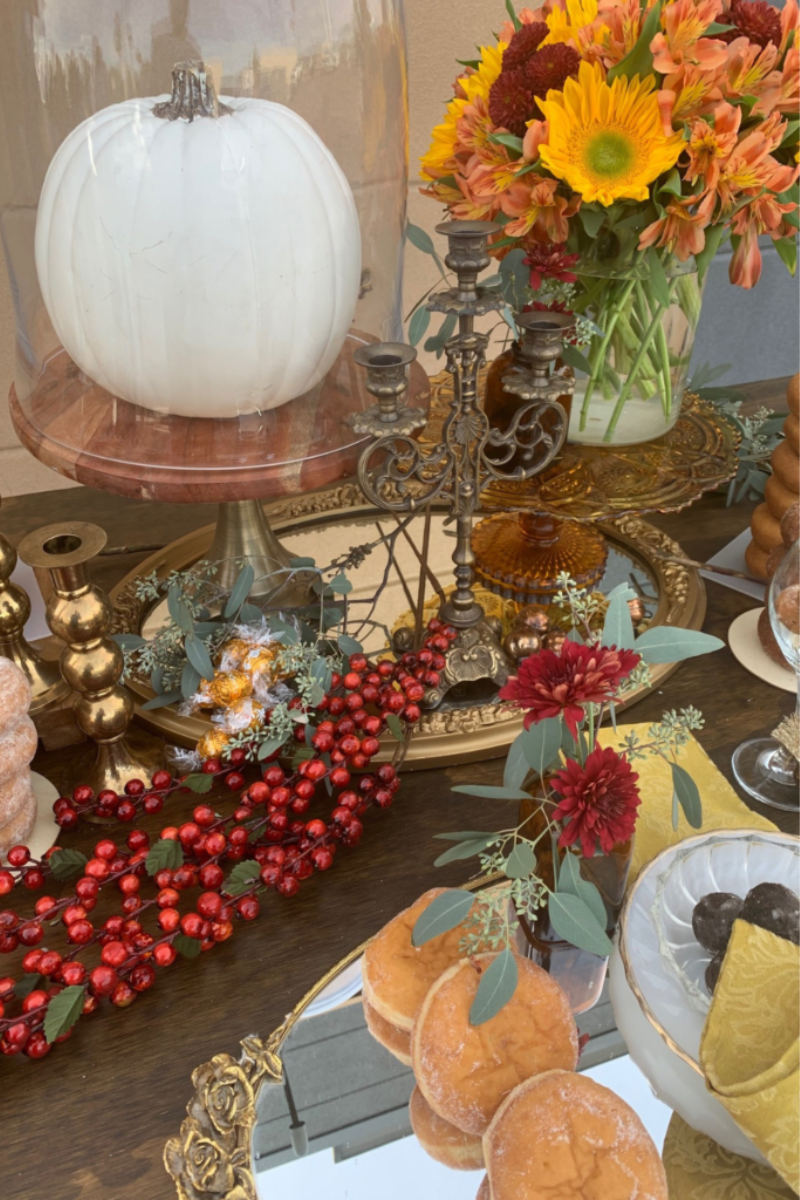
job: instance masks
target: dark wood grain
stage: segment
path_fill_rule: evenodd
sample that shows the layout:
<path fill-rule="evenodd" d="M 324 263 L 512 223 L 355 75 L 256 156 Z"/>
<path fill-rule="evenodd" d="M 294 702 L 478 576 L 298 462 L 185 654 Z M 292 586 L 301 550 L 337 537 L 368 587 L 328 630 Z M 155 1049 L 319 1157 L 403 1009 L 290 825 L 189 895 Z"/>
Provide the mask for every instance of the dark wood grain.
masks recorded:
<path fill-rule="evenodd" d="M 170 1200 L 176 1193 L 161 1161 L 165 1140 L 178 1131 L 191 1092 L 191 1070 L 220 1051 L 235 1053 L 244 1034 L 273 1030 L 315 979 L 428 886 L 461 882 L 466 872 L 459 864 L 435 871 L 433 834 L 446 829 L 490 827 L 496 813 L 486 802 L 452 794 L 451 784 L 467 780 L 498 783 L 502 764 L 495 762 L 414 774 L 402 788 L 395 807 L 370 819 L 359 849 L 339 855 L 333 871 L 306 884 L 294 901 L 269 896 L 255 925 L 237 927 L 235 936 L 199 962 L 177 962 L 152 990 L 126 1011 L 103 1010 L 80 1024 L 74 1036 L 42 1063 L 0 1058 L 0 1128 L 3 1138 L 0 1196 L 5 1200 Z M 712 657 L 688 661 L 663 686 L 632 709 L 631 720 L 650 721 L 667 708 L 691 702 L 705 712 L 706 726 L 699 740 L 730 780 L 730 753 L 746 736 L 768 733 L 790 708 L 791 698 L 746 674 L 726 648 Z M 0 515 L 0 528 L 13 540 L 46 522 L 68 517 L 94 519 L 106 527 L 111 545 L 158 539 L 165 542 L 212 519 L 211 507 L 186 508 L 146 504 L 77 490 L 5 501 Z M 684 513 L 655 519 L 694 558 L 705 560 L 747 524 L 751 505 L 725 509 L 724 498 L 713 494 Z M 724 638 L 731 620 L 753 604 L 747 597 L 710 582 L 705 630 Z M 135 564 L 135 556 L 103 558 L 93 570 L 96 580 L 107 587 Z M 51 775 L 73 750 L 42 756 L 35 766 Z M 784 389 L 777 383 L 761 386 L 759 398 L 779 406 Z M 797 833 L 797 821 L 790 815 L 761 810 L 784 829 Z M 98 837 L 96 828 L 87 828 L 69 841 L 87 850 Z"/>

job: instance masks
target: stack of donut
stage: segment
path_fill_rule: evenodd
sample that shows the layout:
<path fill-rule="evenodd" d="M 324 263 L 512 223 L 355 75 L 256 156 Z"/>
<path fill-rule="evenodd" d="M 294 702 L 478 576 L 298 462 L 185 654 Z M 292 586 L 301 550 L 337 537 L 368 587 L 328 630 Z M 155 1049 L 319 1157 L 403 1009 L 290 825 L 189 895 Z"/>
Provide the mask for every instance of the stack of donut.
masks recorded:
<path fill-rule="evenodd" d="M 37 748 L 37 733 L 28 711 L 31 700 L 30 686 L 22 671 L 9 659 L 0 656 L 0 860 L 10 847 L 27 841 L 35 825 L 37 806 L 31 782 L 30 763 Z"/>
<path fill-rule="evenodd" d="M 764 501 L 754 510 L 751 521 L 752 540 L 745 551 L 745 560 L 751 573 L 761 579 L 768 580 L 776 567 L 769 568 L 770 554 L 782 548 L 781 520 L 788 509 L 797 504 L 800 494 L 800 373 L 791 379 L 787 391 L 787 401 L 790 412 L 784 423 L 784 438 L 771 455 L 772 473 L 766 484 Z"/>
<path fill-rule="evenodd" d="M 409 1106 L 412 1129 L 429 1156 L 455 1170 L 487 1169 L 477 1200 L 667 1200 L 666 1180 L 658 1152 L 637 1115 L 617 1096 L 588 1077 L 575 1074 L 579 1055 L 578 1034 L 566 995 L 553 979 L 529 959 L 517 955 L 518 982 L 511 1000 L 492 1018 L 474 1027 L 468 1017 L 482 976 L 495 956 L 489 952 L 462 958 L 458 948 L 464 932 L 459 927 L 414 948 L 411 935 L 418 917 L 443 889 L 433 889 L 392 920 L 368 945 L 363 961 L 363 1001 L 367 1025 L 374 1037 L 402 1062 L 413 1067 L 416 1083 Z"/>

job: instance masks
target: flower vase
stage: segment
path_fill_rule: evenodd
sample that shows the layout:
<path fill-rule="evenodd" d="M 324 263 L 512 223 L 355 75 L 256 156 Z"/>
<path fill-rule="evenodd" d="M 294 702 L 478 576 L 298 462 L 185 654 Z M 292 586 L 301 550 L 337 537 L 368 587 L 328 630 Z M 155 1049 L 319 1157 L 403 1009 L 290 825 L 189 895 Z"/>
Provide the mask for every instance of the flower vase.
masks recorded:
<path fill-rule="evenodd" d="M 573 1013 L 578 1014 L 590 1009 L 599 1001 L 606 975 L 607 959 L 576 947 L 560 938 L 553 930 L 546 903 L 538 912 L 534 922 L 521 921 L 526 939 L 529 957 L 556 979 L 569 998 Z M 604 902 L 607 916 L 606 933 L 613 939 L 622 906 L 632 859 L 634 839 L 615 844 L 610 853 L 579 859 L 581 876 L 596 887 Z M 520 802 L 520 818 L 525 836 L 534 838 L 542 832 L 545 823 L 537 788 L 530 799 Z M 549 889 L 555 889 L 553 840 L 546 835 L 537 843 L 536 858 L 537 862 L 536 873 Z M 559 864 L 563 861 L 566 849 L 557 849 Z"/>
<path fill-rule="evenodd" d="M 575 311 L 591 321 L 596 329 L 583 351 L 592 373 L 579 376 L 572 406 L 569 434 L 570 442 L 597 445 L 632 445 L 660 437 L 674 426 L 680 413 L 701 306 L 701 289 L 693 260 L 683 264 L 671 259 L 665 266 L 651 256 L 638 256 L 634 264 L 616 270 L 609 264 L 585 262 L 579 266 Z"/>

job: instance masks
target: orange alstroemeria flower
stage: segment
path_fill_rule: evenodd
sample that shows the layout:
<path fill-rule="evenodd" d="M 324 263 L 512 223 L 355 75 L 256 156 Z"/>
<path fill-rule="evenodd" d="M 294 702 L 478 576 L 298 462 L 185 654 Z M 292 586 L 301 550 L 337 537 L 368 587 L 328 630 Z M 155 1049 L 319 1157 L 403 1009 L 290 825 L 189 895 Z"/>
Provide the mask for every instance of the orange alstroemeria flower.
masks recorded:
<path fill-rule="evenodd" d="M 696 65 L 691 65 L 666 77 L 661 88 L 657 94 L 664 129 L 666 133 L 672 132 L 674 126 L 683 124 L 697 117 L 708 116 L 722 100 L 723 96 L 719 84 L 719 72 L 709 72 Z"/>
<path fill-rule="evenodd" d="M 602 59 L 607 70 L 622 61 L 633 48 L 638 40 L 647 10 L 643 10 L 638 0 L 599 0 L 598 20 L 604 27 L 602 35 Z"/>
<path fill-rule="evenodd" d="M 776 67 L 779 57 L 778 47 L 771 43 L 763 48 L 741 36 L 728 45 L 728 58 L 723 77 L 724 94 L 732 99 L 754 96 L 758 98 L 752 114 L 769 115 L 781 98 L 782 74 Z"/>
<path fill-rule="evenodd" d="M 714 111 L 712 123 L 702 117 L 692 122 L 687 150 L 690 162 L 684 178 L 692 184 L 699 179 L 703 181 L 705 188 L 716 189 L 719 180 L 721 163 L 729 157 L 736 145 L 741 121 L 741 109 L 723 102 Z"/>
<path fill-rule="evenodd" d="M 543 10 L 533 10 L 527 7 L 520 10 L 517 14 L 520 24 L 529 24 L 539 20 L 544 20 L 544 14 Z M 498 34 L 498 40 L 509 44 L 516 29 L 510 20 L 506 20 L 500 27 Z"/>
<path fill-rule="evenodd" d="M 725 43 L 716 39 L 702 37 L 705 30 L 720 16 L 722 9 L 721 0 L 675 0 L 664 8 L 661 19 L 664 31 L 657 34 L 649 46 L 654 57 L 654 69 L 662 74 L 668 75 L 677 71 L 682 67 L 694 64 L 701 66 L 706 70 L 716 70 L 724 64 L 727 58 L 727 47 Z"/>
<path fill-rule="evenodd" d="M 784 221 L 785 215 L 796 210 L 798 205 L 791 203 L 780 203 L 773 196 L 765 195 L 756 198 L 736 213 L 731 222 L 731 231 L 740 239 L 734 250 L 729 269 L 729 276 L 732 283 L 746 289 L 754 287 L 758 282 L 761 274 L 762 258 L 758 240 L 760 235 L 767 234 L 776 240 L 795 235 L 795 230 Z"/>
<path fill-rule="evenodd" d="M 800 167 L 780 164 L 771 156 L 771 151 L 779 145 L 787 124 L 780 119 L 780 114 L 775 113 L 758 127 L 742 136 L 728 158 L 721 166 L 717 188 L 721 202 L 723 213 L 731 211 L 740 197 L 749 194 L 755 196 L 765 190 L 772 193 L 782 193 L 792 186 L 800 173 Z"/>
<path fill-rule="evenodd" d="M 788 45 L 791 34 L 794 33 L 793 45 L 797 48 L 800 35 L 800 9 L 796 0 L 787 0 L 781 13 L 781 42 L 780 49 L 783 54 Z"/>
<path fill-rule="evenodd" d="M 776 107 L 780 112 L 796 114 L 800 111 L 800 47 L 793 45 L 786 54 L 782 71 L 780 94 Z"/>
<path fill-rule="evenodd" d="M 512 185 L 508 192 L 500 197 L 502 211 L 513 219 L 506 224 L 504 234 L 510 237 L 524 237 L 531 235 L 535 241 L 561 243 L 567 240 L 569 229 L 568 218 L 579 210 L 580 198 L 576 196 L 569 200 L 557 194 L 558 181 L 539 176 L 532 171 Z"/>
<path fill-rule="evenodd" d="M 638 249 L 643 250 L 651 246 L 665 247 L 681 261 L 685 262 L 702 251 L 705 245 L 705 229 L 710 221 L 713 205 L 704 204 L 694 213 L 689 212 L 689 206 L 696 201 L 691 197 L 684 200 L 677 199 L 674 203 L 667 206 L 665 215 L 646 228 L 640 236 Z"/>

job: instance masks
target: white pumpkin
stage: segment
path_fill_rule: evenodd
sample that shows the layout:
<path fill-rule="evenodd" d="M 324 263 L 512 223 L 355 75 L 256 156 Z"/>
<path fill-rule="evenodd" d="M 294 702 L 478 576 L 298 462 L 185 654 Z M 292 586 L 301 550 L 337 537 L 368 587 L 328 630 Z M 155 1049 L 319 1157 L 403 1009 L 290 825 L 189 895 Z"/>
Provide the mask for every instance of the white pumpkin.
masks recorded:
<path fill-rule="evenodd" d="M 306 122 L 283 105 L 256 99 L 227 99 L 219 105 L 209 86 L 217 116 L 205 110 L 169 119 L 153 112 L 159 98 L 129 100 L 101 110 L 72 131 L 53 157 L 41 192 L 36 228 L 35 261 L 45 305 L 61 342 L 82 371 L 112 393 L 149 409 L 192 417 L 226 417 L 274 408 L 310 390 L 334 364 L 353 318 L 361 272 L 360 231 L 351 188 L 331 153 Z"/>

